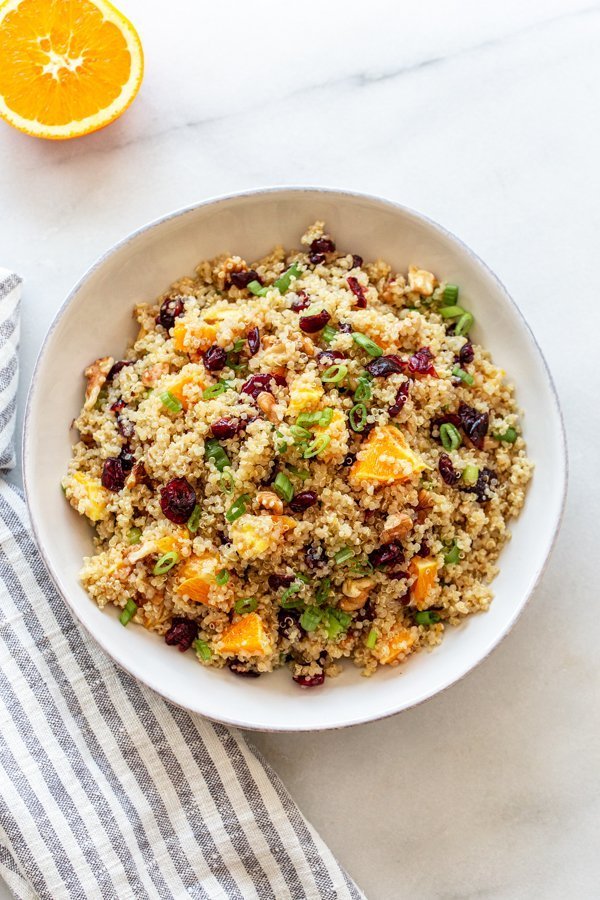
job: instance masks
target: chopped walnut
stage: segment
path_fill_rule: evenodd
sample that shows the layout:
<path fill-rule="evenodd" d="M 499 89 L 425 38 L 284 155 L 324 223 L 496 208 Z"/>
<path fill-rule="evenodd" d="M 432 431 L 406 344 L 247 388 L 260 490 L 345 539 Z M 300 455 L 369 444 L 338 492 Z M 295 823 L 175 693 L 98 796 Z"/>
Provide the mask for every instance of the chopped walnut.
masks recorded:
<path fill-rule="evenodd" d="M 106 380 L 108 374 L 115 360 L 111 357 L 105 357 L 97 360 L 86 368 L 84 374 L 87 379 L 87 384 L 85 394 L 85 409 L 92 409 Z"/>
<path fill-rule="evenodd" d="M 390 514 L 387 518 L 381 536 L 382 543 L 388 543 L 395 540 L 403 541 L 412 530 L 414 525 L 413 520 L 410 515 L 403 513 L 398 514 Z"/>
<path fill-rule="evenodd" d="M 157 363 L 144 371 L 141 376 L 142 383 L 147 387 L 154 387 L 160 378 L 169 371 L 169 363 Z"/>
<path fill-rule="evenodd" d="M 140 484 L 144 484 L 152 489 L 152 483 L 147 472 L 143 461 L 140 460 L 135 463 L 131 472 L 128 477 L 125 485 L 128 490 Z"/>
<path fill-rule="evenodd" d="M 344 596 L 339 604 L 340 608 L 347 612 L 351 612 L 360 609 L 364 606 L 375 583 L 371 578 L 366 577 L 357 579 L 346 579 L 342 586 L 342 592 Z"/>
<path fill-rule="evenodd" d="M 276 401 L 272 394 L 266 391 L 262 391 L 257 398 L 257 404 L 268 420 L 273 423 L 276 424 L 280 422 L 281 418 L 276 409 Z"/>

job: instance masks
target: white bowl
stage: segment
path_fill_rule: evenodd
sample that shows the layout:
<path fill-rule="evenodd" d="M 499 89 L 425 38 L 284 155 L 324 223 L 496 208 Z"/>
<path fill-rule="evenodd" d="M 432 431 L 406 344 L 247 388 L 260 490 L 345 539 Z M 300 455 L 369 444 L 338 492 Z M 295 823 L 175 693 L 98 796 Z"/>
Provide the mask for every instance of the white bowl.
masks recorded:
<path fill-rule="evenodd" d="M 211 200 L 177 212 L 145 226 L 112 248 L 88 271 L 66 299 L 43 344 L 29 393 L 24 436 L 24 474 L 30 514 L 39 547 L 60 592 L 86 629 L 118 664 L 174 703 L 222 722 L 253 729 L 296 731 L 341 727 L 384 717 L 417 704 L 452 684 L 480 662 L 511 628 L 540 577 L 559 525 L 566 484 L 566 452 L 558 401 L 545 361 L 522 315 L 499 281 L 471 250 L 444 229 L 413 211 L 377 198 L 338 191 L 294 188 L 260 191 Z M 59 486 L 70 456 L 72 437 L 69 426 L 82 404 L 84 367 L 100 355 L 121 356 L 134 331 L 131 314 L 135 302 L 154 298 L 175 278 L 191 271 L 197 262 L 228 250 L 253 260 L 278 243 L 294 248 L 307 225 L 318 219 L 325 220 L 339 247 L 369 259 L 381 256 L 401 271 L 414 262 L 461 286 L 461 295 L 476 315 L 475 339 L 488 347 L 516 384 L 518 401 L 525 411 L 524 434 L 536 468 L 521 517 L 512 524 L 513 539 L 501 553 L 500 572 L 494 583 L 495 599 L 488 613 L 470 617 L 460 628 L 448 630 L 442 644 L 434 652 L 417 654 L 400 668 L 384 668 L 367 680 L 350 664 L 341 676 L 314 690 L 300 690 L 286 669 L 259 679 L 245 679 L 199 666 L 191 653 L 180 654 L 156 636 L 137 626 L 121 627 L 114 610 L 99 611 L 77 580 L 83 556 L 92 552 L 91 529 L 65 502 Z"/>

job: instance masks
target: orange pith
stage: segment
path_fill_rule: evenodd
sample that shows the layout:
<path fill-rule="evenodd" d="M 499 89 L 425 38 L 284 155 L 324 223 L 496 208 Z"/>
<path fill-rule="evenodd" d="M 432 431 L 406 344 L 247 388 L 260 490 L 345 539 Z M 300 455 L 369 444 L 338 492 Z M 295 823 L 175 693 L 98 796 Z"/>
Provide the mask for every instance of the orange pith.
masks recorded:
<path fill-rule="evenodd" d="M 41 137 L 64 138 L 87 133 L 108 124 L 124 111 L 134 98 L 141 82 L 143 67 L 143 57 L 139 38 L 132 25 L 106 0 L 7 0 L 0 9 L 0 114 L 19 129 Z"/>

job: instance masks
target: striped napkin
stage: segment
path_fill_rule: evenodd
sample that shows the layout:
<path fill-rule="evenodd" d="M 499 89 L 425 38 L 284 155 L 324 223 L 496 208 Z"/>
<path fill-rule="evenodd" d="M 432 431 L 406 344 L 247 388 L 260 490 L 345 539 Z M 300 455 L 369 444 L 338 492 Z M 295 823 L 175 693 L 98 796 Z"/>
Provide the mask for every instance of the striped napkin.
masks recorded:
<path fill-rule="evenodd" d="M 5 585 L 0 606 L 0 873 L 17 897 L 50 900 L 142 900 L 146 898 L 225 898 L 359 900 L 363 896 L 301 813 L 273 771 L 248 745 L 241 734 L 190 714 L 169 703 L 116 667 L 85 635 L 56 591 L 33 542 L 21 493 L 0 478 L 0 577 Z M 0 466 L 4 471 L 14 465 L 13 435 L 16 403 L 20 278 L 0 269 Z"/>

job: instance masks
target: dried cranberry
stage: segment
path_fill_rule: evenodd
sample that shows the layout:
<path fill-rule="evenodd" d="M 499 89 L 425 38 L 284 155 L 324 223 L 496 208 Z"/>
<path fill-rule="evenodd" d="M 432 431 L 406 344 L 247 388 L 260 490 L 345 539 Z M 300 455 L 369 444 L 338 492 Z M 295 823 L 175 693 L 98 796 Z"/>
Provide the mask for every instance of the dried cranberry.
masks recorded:
<path fill-rule="evenodd" d="M 297 297 L 292 301 L 291 305 L 291 309 L 298 312 L 309 307 L 311 302 L 308 296 L 305 291 L 299 290 L 297 293 Z"/>
<path fill-rule="evenodd" d="M 325 253 L 315 253 L 311 252 L 309 255 L 309 260 L 311 264 L 316 265 L 322 264 L 326 259 Z"/>
<path fill-rule="evenodd" d="M 255 270 L 248 270 L 246 271 L 230 273 L 229 278 L 230 284 L 231 284 L 240 289 L 245 289 L 251 281 L 256 281 L 262 285 L 262 281 L 261 279 Z"/>
<path fill-rule="evenodd" d="M 255 355 L 259 351 L 261 343 L 260 338 L 260 332 L 258 327 L 253 327 L 248 333 L 247 338 L 249 351 L 251 356 Z"/>
<path fill-rule="evenodd" d="M 349 467 L 353 465 L 356 460 L 356 454 L 352 453 L 348 453 L 344 458 L 342 462 L 342 467 Z"/>
<path fill-rule="evenodd" d="M 295 512 L 299 513 L 303 512 L 313 506 L 317 502 L 318 496 L 316 492 L 312 490 L 306 490 L 295 495 L 289 503 L 290 509 Z"/>
<path fill-rule="evenodd" d="M 464 492 L 475 494 L 479 503 L 484 503 L 490 500 L 498 481 L 497 475 L 491 468 L 485 467 L 480 470 L 476 484 L 472 486 L 460 486 Z"/>
<path fill-rule="evenodd" d="M 123 368 L 128 367 L 133 365 L 133 361 L 118 361 L 113 364 L 107 375 L 107 381 L 112 381 L 116 376 Z"/>
<path fill-rule="evenodd" d="M 158 323 L 164 327 L 167 331 L 173 327 L 176 318 L 181 316 L 184 312 L 184 305 L 181 298 L 176 297 L 174 298 L 168 298 L 162 303 L 157 320 Z"/>
<path fill-rule="evenodd" d="M 211 424 L 211 431 L 215 438 L 226 439 L 234 437 L 239 432 L 241 424 L 239 420 L 224 417 L 217 420 Z"/>
<path fill-rule="evenodd" d="M 198 623 L 192 620 L 179 616 L 175 616 L 172 620 L 172 625 L 165 635 L 165 642 L 170 646 L 177 646 L 180 652 L 184 652 L 188 650 L 196 638 L 198 631 Z"/>
<path fill-rule="evenodd" d="M 203 361 L 205 368 L 209 371 L 220 371 L 225 367 L 227 360 L 227 354 L 225 350 L 217 345 L 212 345 L 203 355 Z"/>
<path fill-rule="evenodd" d="M 352 254 L 352 268 L 358 268 L 362 267 L 363 263 L 363 259 L 360 255 L 356 254 Z"/>
<path fill-rule="evenodd" d="M 489 424 L 489 414 L 486 412 L 482 412 L 461 401 L 458 412 L 463 430 L 467 436 L 478 449 L 482 449 Z"/>
<path fill-rule="evenodd" d="M 237 659 L 233 659 L 227 663 L 230 670 L 236 675 L 241 676 L 255 678 L 260 677 L 261 673 L 249 667 L 248 664 Z"/>
<path fill-rule="evenodd" d="M 392 580 L 400 580 L 405 579 L 409 576 L 406 570 L 393 570 L 385 573 L 387 577 Z"/>
<path fill-rule="evenodd" d="M 319 686 L 323 684 L 326 676 L 322 672 L 311 676 L 298 675 L 293 676 L 293 680 L 299 685 L 304 688 L 307 688 L 315 686 Z"/>
<path fill-rule="evenodd" d="M 333 350 L 326 350 L 318 353 L 317 356 L 317 361 L 320 366 L 327 368 L 339 361 L 346 359 L 343 353 Z"/>
<path fill-rule="evenodd" d="M 357 308 L 367 308 L 367 300 L 363 288 L 354 276 L 348 276 L 347 282 L 352 292 L 357 298 Z"/>
<path fill-rule="evenodd" d="M 408 360 L 408 369 L 412 374 L 423 375 L 430 375 L 434 377 L 438 377 L 437 373 L 432 363 L 434 356 L 428 347 L 422 347 Z"/>
<path fill-rule="evenodd" d="M 256 400 L 259 394 L 264 391 L 272 393 L 272 382 L 284 387 L 287 383 L 284 377 L 280 375 L 271 373 L 253 375 L 249 377 L 242 387 L 242 392 L 250 395 Z"/>
<path fill-rule="evenodd" d="M 440 474 L 445 483 L 451 486 L 456 484 L 460 479 L 460 474 L 454 467 L 451 459 L 448 454 L 441 454 L 438 462 L 438 466 Z"/>
<path fill-rule="evenodd" d="M 335 252 L 336 248 L 335 244 L 331 238 L 323 236 L 312 241 L 310 248 L 311 253 L 326 253 Z"/>
<path fill-rule="evenodd" d="M 189 483 L 186 478 L 181 477 L 170 480 L 161 490 L 160 503 L 164 515 L 171 521 L 177 524 L 182 524 L 186 523 L 193 511 L 196 504 L 196 493 L 193 487 Z"/>
<path fill-rule="evenodd" d="M 307 566 L 312 569 L 319 568 L 326 563 L 324 549 L 320 546 L 311 544 L 306 549 L 304 555 L 305 561 Z"/>
<path fill-rule="evenodd" d="M 467 365 L 473 362 L 474 356 L 474 351 L 472 343 L 468 340 L 462 347 L 459 354 L 458 360 L 461 365 Z"/>
<path fill-rule="evenodd" d="M 124 486 L 126 478 L 126 473 L 121 459 L 112 457 L 105 460 L 103 467 L 101 479 L 103 487 L 113 492 L 119 492 Z"/>
<path fill-rule="evenodd" d="M 289 587 L 294 580 L 294 575 L 282 575 L 275 573 L 268 576 L 268 581 L 269 587 L 273 590 L 277 590 L 283 587 Z"/>
<path fill-rule="evenodd" d="M 294 632 L 299 626 L 299 614 L 296 610 L 284 609 L 279 609 L 277 617 L 278 619 L 278 630 L 281 635 L 291 641 Z"/>
<path fill-rule="evenodd" d="M 129 446 L 125 445 L 120 452 L 119 457 L 124 472 L 128 473 L 132 470 L 136 461 L 134 455 L 133 455 Z"/>
<path fill-rule="evenodd" d="M 367 364 L 366 369 L 373 377 L 387 377 L 392 374 L 396 374 L 404 372 L 406 368 L 406 362 L 396 355 L 385 355 L 372 360 Z"/>
<path fill-rule="evenodd" d="M 393 417 L 397 416 L 403 408 L 408 398 L 410 389 L 410 381 L 406 380 L 399 388 L 396 394 L 394 403 L 390 406 L 389 411 L 390 416 Z"/>
<path fill-rule="evenodd" d="M 300 317 L 299 323 L 301 331 L 311 334 L 321 331 L 327 324 L 330 320 L 330 315 L 326 310 L 322 310 L 314 315 L 304 316 Z"/>
<path fill-rule="evenodd" d="M 418 549 L 415 554 L 416 556 L 421 557 L 428 557 L 430 554 L 430 548 L 426 541 L 422 541 Z"/>
<path fill-rule="evenodd" d="M 353 328 L 352 327 L 349 323 L 339 322 L 338 325 L 338 329 L 340 332 L 349 334 L 353 332 Z"/>
<path fill-rule="evenodd" d="M 369 555 L 369 560 L 374 567 L 386 566 L 404 561 L 404 555 L 402 546 L 399 542 L 394 541 L 383 545 L 373 551 Z"/>

